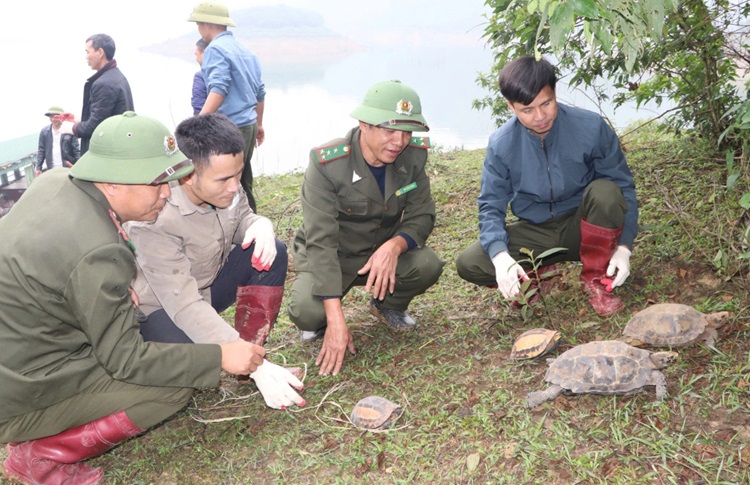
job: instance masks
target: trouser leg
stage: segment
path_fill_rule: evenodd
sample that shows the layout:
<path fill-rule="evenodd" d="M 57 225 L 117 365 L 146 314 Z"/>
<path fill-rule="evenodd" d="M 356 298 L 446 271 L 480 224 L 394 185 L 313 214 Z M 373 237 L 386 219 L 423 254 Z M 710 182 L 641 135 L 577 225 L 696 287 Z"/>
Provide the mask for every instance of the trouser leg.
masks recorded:
<path fill-rule="evenodd" d="M 394 293 L 386 295 L 381 304 L 381 308 L 401 311 L 405 311 L 414 297 L 423 293 L 437 282 L 441 274 L 444 264 L 431 249 L 426 248 L 414 249 L 400 256 L 396 270 L 396 285 Z M 312 294 L 313 280 L 312 274 L 305 272 L 298 272 L 293 283 L 288 308 L 289 319 L 301 330 L 308 331 L 316 331 L 326 326 L 326 317 L 322 302 L 319 297 Z M 343 296 L 354 286 L 363 286 L 366 282 L 368 276 L 348 275 L 344 274 L 342 279 L 344 287 L 342 291 Z M 365 259 L 359 267 L 364 266 Z"/>
<path fill-rule="evenodd" d="M 259 271 L 252 267 L 252 256 L 255 249 L 255 243 L 243 250 L 239 245 L 230 252 L 228 260 L 211 288 L 213 305 L 219 312 L 223 311 L 236 301 L 234 325 L 241 338 L 259 345 L 263 345 L 271 331 L 279 313 L 283 296 L 288 263 L 288 255 L 285 244 L 275 239 L 277 254 L 269 270 Z"/>
<path fill-rule="evenodd" d="M 146 321 L 140 324 L 140 331 L 141 335 L 145 341 L 172 343 L 194 343 L 173 321 L 163 309 L 159 309 L 147 316 Z"/>
<path fill-rule="evenodd" d="M 535 257 L 552 248 L 559 248 L 563 250 L 545 258 L 539 264 L 548 265 L 563 261 L 580 261 L 581 234 L 580 223 L 585 218 L 593 224 L 607 228 L 618 228 L 623 225 L 627 204 L 620 189 L 613 182 L 605 180 L 594 180 L 584 191 L 583 198 L 576 211 L 544 223 L 534 224 L 524 221 L 519 221 L 507 224 L 506 229 L 509 237 L 508 246 L 509 254 L 525 268 L 530 268 L 529 257 L 520 250 L 524 248 L 532 251 Z M 490 258 L 477 240 L 457 257 L 456 265 L 459 276 L 467 281 L 480 285 L 489 286 L 496 284 L 494 267 Z"/>
<path fill-rule="evenodd" d="M 251 161 L 255 146 L 258 129 L 257 124 L 254 124 L 240 128 L 245 142 L 243 153 L 244 164 L 241 181 L 241 184 L 247 196 L 249 205 L 252 210 L 257 213 L 257 205 L 252 191 L 253 181 L 253 175 Z"/>
<path fill-rule="evenodd" d="M 396 270 L 396 283 L 394 293 L 387 293 L 379 308 L 401 311 L 406 311 L 413 298 L 424 293 L 437 282 L 442 272 L 444 262 L 428 247 L 414 249 L 400 256 Z"/>
<path fill-rule="evenodd" d="M 9 453 L 4 465 L 7 473 L 30 483 L 63 483 L 92 484 L 99 483 L 103 475 L 103 471 L 78 462 L 103 453 L 127 438 L 134 436 L 172 415 L 186 405 L 194 390 L 189 388 L 165 388 L 138 386 L 117 381 L 108 376 L 103 376 L 81 393 L 45 409 L 30 412 L 0 423 L 0 442 L 14 442 L 8 449 Z"/>
<path fill-rule="evenodd" d="M 140 386 L 119 381 L 104 375 L 78 394 L 44 409 L 32 411 L 12 418 L 0 424 L 0 443 L 34 440 L 59 433 L 117 412 L 124 410 L 135 425 L 141 429 L 147 429 L 157 424 L 182 409 L 188 403 L 193 392 L 193 388 Z"/>

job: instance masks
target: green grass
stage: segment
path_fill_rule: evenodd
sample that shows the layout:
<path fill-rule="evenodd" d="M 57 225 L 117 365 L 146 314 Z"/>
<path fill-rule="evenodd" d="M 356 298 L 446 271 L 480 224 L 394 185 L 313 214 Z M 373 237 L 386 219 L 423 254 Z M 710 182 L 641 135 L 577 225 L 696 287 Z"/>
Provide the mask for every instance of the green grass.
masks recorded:
<path fill-rule="evenodd" d="M 284 412 L 267 409 L 259 394 L 238 402 L 234 407 L 207 409 L 222 399 L 217 389 L 198 391 L 193 405 L 166 423 L 92 461 L 107 470 L 107 483 L 211 484 L 276 483 L 387 484 L 426 483 L 560 484 L 749 483 L 750 475 L 750 362 L 747 260 L 737 259 L 736 244 L 749 219 L 737 203 L 739 195 L 725 192 L 724 160 L 697 142 L 649 133 L 627 141 L 627 153 L 639 190 L 642 229 L 635 246 L 631 279 L 619 292 L 626 303 L 626 312 L 604 320 L 590 310 L 578 284 L 579 265 L 567 264 L 558 287 L 525 317 L 509 308 L 497 292 L 465 283 L 455 274 L 455 256 L 478 237 L 476 207 L 483 150 L 431 154 L 428 168 L 438 208 L 437 225 L 428 243 L 447 262 L 439 284 L 414 301 L 410 310 L 421 326 L 412 334 L 393 334 L 377 323 L 366 311 L 367 295 L 355 288 L 345 300 L 345 309 L 359 353 L 347 357 L 343 371 L 336 377 L 319 377 L 314 361 L 321 344 L 301 345 L 295 328 L 283 312 L 267 348 L 274 362 L 307 366 L 306 408 Z M 655 405 L 653 390 L 638 395 L 560 397 L 531 411 L 523 407 L 526 393 L 544 388 L 545 361 L 513 362 L 507 359 L 514 337 L 531 327 L 557 327 L 564 336 L 557 354 L 578 343 L 618 337 L 629 316 L 652 302 L 685 302 L 705 312 L 723 310 L 734 312 L 713 349 L 700 346 L 682 349 L 677 363 L 667 368 L 668 398 Z M 302 219 L 298 197 L 302 173 L 256 179 L 260 212 L 273 218 L 279 237 L 289 243 Z M 370 434 L 346 424 L 346 416 L 360 397 L 378 394 L 400 403 L 406 411 L 393 430 Z M 246 419 L 204 423 L 192 419 L 196 414 L 208 418 L 242 416 Z M 729 255 L 724 266 L 716 267 L 712 258 L 721 249 Z M 235 391 L 243 395 L 255 392 L 253 383 L 242 383 Z M 747 190 L 747 175 L 736 190 Z"/>

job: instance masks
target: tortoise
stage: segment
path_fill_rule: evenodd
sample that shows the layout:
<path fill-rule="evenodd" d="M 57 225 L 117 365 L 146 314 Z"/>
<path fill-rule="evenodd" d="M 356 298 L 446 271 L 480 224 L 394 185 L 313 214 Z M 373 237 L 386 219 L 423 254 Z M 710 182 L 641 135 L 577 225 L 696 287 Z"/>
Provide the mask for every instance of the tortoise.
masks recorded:
<path fill-rule="evenodd" d="M 372 395 L 361 399 L 353 408 L 350 419 L 353 424 L 358 427 L 369 430 L 381 430 L 387 428 L 403 415 L 403 409 L 398 405 L 380 396 Z"/>
<path fill-rule="evenodd" d="M 728 320 L 730 313 L 725 311 L 707 314 L 702 313 L 687 305 L 670 303 L 658 303 L 638 312 L 629 321 L 623 331 L 624 337 L 619 340 L 635 346 L 647 345 L 657 347 L 678 347 L 690 345 L 701 340 L 706 346 L 713 346 L 718 336 L 716 329 L 723 325 Z"/>
<path fill-rule="evenodd" d="M 591 342 L 574 347 L 554 359 L 548 359 L 550 366 L 544 379 L 550 384 L 546 390 L 529 393 L 526 398 L 528 408 L 533 408 L 548 400 L 554 399 L 562 393 L 569 394 L 592 394 L 611 395 L 628 394 L 641 391 L 646 386 L 655 386 L 657 400 L 662 401 L 666 396 L 666 378 L 660 370 L 674 362 L 679 354 L 670 351 L 654 352 L 632 346 L 620 341 L 611 340 Z"/>
<path fill-rule="evenodd" d="M 541 328 L 535 328 L 522 333 L 514 342 L 510 355 L 510 360 L 519 360 L 532 359 L 543 355 L 553 350 L 558 346 L 561 336 L 560 332 Z"/>

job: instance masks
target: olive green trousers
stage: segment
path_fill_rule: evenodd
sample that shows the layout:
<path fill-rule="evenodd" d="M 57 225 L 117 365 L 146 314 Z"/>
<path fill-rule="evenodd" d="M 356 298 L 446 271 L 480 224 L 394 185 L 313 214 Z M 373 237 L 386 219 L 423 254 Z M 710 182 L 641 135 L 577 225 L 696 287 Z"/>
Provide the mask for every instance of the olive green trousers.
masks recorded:
<path fill-rule="evenodd" d="M 44 409 L 36 410 L 14 417 L 0 424 L 0 443 L 28 441 L 58 434 L 66 430 L 91 422 L 108 415 L 124 410 L 132 422 L 143 430 L 150 428 L 182 409 L 189 401 L 194 391 L 192 388 L 140 386 L 119 381 L 105 375 L 80 393 Z"/>
<path fill-rule="evenodd" d="M 623 225 L 627 208 L 627 204 L 619 187 L 611 181 L 600 179 L 589 184 L 585 190 L 582 201 L 577 210 L 558 218 L 539 224 L 534 224 L 524 221 L 518 221 L 506 224 L 506 230 L 509 238 L 508 243 L 509 254 L 518 262 L 527 269 L 532 266 L 530 257 L 522 252 L 522 248 L 532 251 L 534 257 L 552 248 L 561 248 L 562 251 L 554 253 L 539 262 L 539 266 L 564 261 L 580 261 L 579 253 L 581 242 L 580 221 L 584 218 L 591 224 L 610 229 L 616 229 Z M 460 278 L 478 285 L 491 286 L 496 284 L 495 270 L 490 257 L 484 250 L 478 240 L 460 254 L 456 261 L 456 268 Z"/>
<path fill-rule="evenodd" d="M 253 179 L 253 175 L 251 161 L 255 146 L 258 131 L 258 127 L 256 123 L 240 128 L 244 141 L 243 159 L 244 163 L 241 180 L 241 184 L 247 196 L 250 208 L 257 213 L 257 204 L 252 191 Z"/>
<path fill-rule="evenodd" d="M 411 249 L 399 257 L 396 272 L 396 281 L 395 290 L 392 294 L 388 294 L 383 301 L 381 308 L 405 311 L 414 297 L 423 293 L 437 282 L 441 274 L 444 263 L 429 247 Z M 326 326 L 326 316 L 322 301 L 319 297 L 312 294 L 313 276 L 310 272 L 297 272 L 292 288 L 288 308 L 288 313 L 291 320 L 300 330 L 314 331 Z M 342 275 L 342 295 L 346 295 L 353 286 L 365 286 L 367 279 L 367 274 L 361 276 L 355 273 Z M 349 261 L 343 266 L 361 268 L 366 264 L 368 258 L 364 257 L 359 261 L 355 262 Z"/>

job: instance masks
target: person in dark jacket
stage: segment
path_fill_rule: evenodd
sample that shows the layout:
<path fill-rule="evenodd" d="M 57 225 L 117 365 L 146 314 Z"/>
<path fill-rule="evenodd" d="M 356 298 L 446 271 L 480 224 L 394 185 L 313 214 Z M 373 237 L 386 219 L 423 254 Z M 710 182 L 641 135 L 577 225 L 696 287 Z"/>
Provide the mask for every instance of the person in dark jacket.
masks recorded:
<path fill-rule="evenodd" d="M 528 280 L 529 258 L 521 249 L 527 248 L 535 257 L 552 248 L 564 248 L 565 252 L 552 254 L 538 262 L 537 275 L 543 277 L 551 273 L 551 264 L 557 261 L 582 261 L 581 281 L 594 310 L 601 315 L 611 315 L 623 308 L 623 302 L 611 291 L 624 283 L 630 273 L 630 255 L 638 229 L 638 206 L 633 178 L 615 133 L 598 114 L 558 103 L 555 95 L 556 75 L 554 67 L 547 60 L 526 56 L 512 61 L 501 70 L 499 81 L 501 92 L 514 115 L 490 137 L 482 174 L 479 213 L 480 240 L 467 248 L 457 259 L 457 271 L 463 279 L 480 285 L 497 286 L 506 300 L 519 297 L 521 282 Z M 508 204 L 518 222 L 506 223 Z"/>
<path fill-rule="evenodd" d="M 134 110 L 133 98 L 129 84 L 126 78 L 117 66 L 117 62 L 114 58 L 115 50 L 115 42 L 108 34 L 96 34 L 86 39 L 86 57 L 88 65 L 97 72 L 86 81 L 84 88 L 84 95 L 81 121 L 77 123 L 64 121 L 62 127 L 64 133 L 73 134 L 81 139 L 81 154 L 85 153 L 88 149 L 91 137 L 97 126 L 108 117 Z"/>
<path fill-rule="evenodd" d="M 192 87 L 191 104 L 194 115 L 198 115 L 201 111 L 206 101 L 208 95 L 206 86 L 202 71 L 199 69 L 194 75 Z M 204 52 L 209 43 L 201 38 L 195 43 L 195 55 L 197 63 L 201 66 Z"/>
<path fill-rule="evenodd" d="M 35 169 L 37 175 L 43 171 L 46 163 L 46 170 L 56 167 L 71 167 L 80 157 L 80 149 L 78 139 L 69 134 L 63 134 L 60 130 L 65 114 L 64 110 L 58 106 L 52 106 L 45 114 L 50 120 L 50 124 L 44 127 L 40 132 L 37 155 L 37 163 Z"/>

